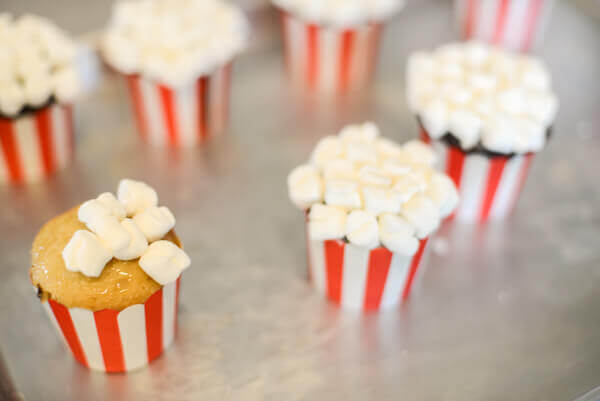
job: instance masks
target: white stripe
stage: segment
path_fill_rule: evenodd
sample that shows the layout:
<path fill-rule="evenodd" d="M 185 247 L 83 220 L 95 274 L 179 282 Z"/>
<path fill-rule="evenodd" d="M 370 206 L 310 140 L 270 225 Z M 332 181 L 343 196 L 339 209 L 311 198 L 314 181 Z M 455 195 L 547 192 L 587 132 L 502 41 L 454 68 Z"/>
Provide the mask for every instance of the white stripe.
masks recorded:
<path fill-rule="evenodd" d="M 495 30 L 497 10 L 497 0 L 479 0 L 478 13 L 474 22 L 475 24 L 474 30 L 475 32 L 475 37 L 489 42 L 492 38 Z"/>
<path fill-rule="evenodd" d="M 104 371 L 105 369 L 104 361 L 98 336 L 93 312 L 92 311 L 80 308 L 68 308 L 72 321 L 79 340 L 89 366 L 91 369 Z"/>
<path fill-rule="evenodd" d="M 167 141 L 167 137 L 168 135 L 166 125 L 163 116 L 164 111 L 161 103 L 158 85 L 155 84 L 149 80 L 139 77 L 139 84 L 143 110 L 146 118 L 148 133 L 148 142 L 153 145 L 164 145 Z"/>
<path fill-rule="evenodd" d="M 522 39 L 526 31 L 525 19 L 531 0 L 521 0 L 515 1 L 513 0 L 509 2 L 503 34 L 502 42 L 506 48 L 514 50 L 520 50 Z"/>
<path fill-rule="evenodd" d="M 317 87 L 322 91 L 326 93 L 332 93 L 336 91 L 338 87 L 339 78 L 339 64 L 341 60 L 342 30 L 336 29 L 318 28 L 318 53 L 319 61 L 317 75 Z"/>
<path fill-rule="evenodd" d="M 183 86 L 174 90 L 175 112 L 178 124 L 179 134 L 178 138 L 179 142 L 178 145 L 182 147 L 188 147 L 197 144 L 198 133 L 197 128 L 197 121 L 198 117 L 197 113 L 196 84 L 196 80 L 195 82 Z"/>
<path fill-rule="evenodd" d="M 66 348 L 69 348 L 69 346 L 56 319 L 48 301 L 46 301 L 41 303 L 48 316 L 53 326 L 56 330 L 58 334 Z"/>
<path fill-rule="evenodd" d="M 541 8 L 537 16 L 537 20 L 535 20 L 535 26 L 533 34 L 533 38 L 531 46 L 533 48 L 540 43 L 544 35 L 545 30 L 549 20 L 555 1 L 553 0 L 543 0 L 542 3 Z"/>
<path fill-rule="evenodd" d="M 490 219 L 499 219 L 505 217 L 510 211 L 511 205 L 515 195 L 519 188 L 519 182 L 521 170 L 524 165 L 524 156 L 514 156 L 508 160 L 504 167 L 500 181 L 497 188 L 489 216 Z"/>
<path fill-rule="evenodd" d="M 209 136 L 216 136 L 221 133 L 224 128 L 225 122 L 227 118 L 225 114 L 225 101 L 228 95 L 226 92 L 226 82 L 225 65 L 214 72 L 209 78 L 208 93 L 204 100 L 209 102 L 208 113 L 209 114 L 208 118 Z"/>
<path fill-rule="evenodd" d="M 69 157 L 69 140 L 68 136 L 70 131 L 67 126 L 68 120 L 66 117 L 67 110 L 65 106 L 54 105 L 51 110 L 52 129 L 53 145 L 55 157 L 56 168 L 59 169 L 63 167 L 67 164 Z"/>
<path fill-rule="evenodd" d="M 350 81 L 349 88 L 355 88 L 362 87 L 367 81 L 369 69 L 370 55 L 370 46 L 372 42 L 370 38 L 375 35 L 376 28 L 372 25 L 369 25 L 361 29 L 355 30 L 353 52 L 351 58 Z M 377 57 L 376 53 L 374 56 Z"/>
<path fill-rule="evenodd" d="M 289 46 L 288 52 L 290 73 L 293 84 L 300 86 L 304 84 L 305 70 L 307 65 L 306 46 L 306 25 L 300 21 L 287 15 L 285 18 L 287 23 L 286 27 L 287 37 L 287 43 Z"/>
<path fill-rule="evenodd" d="M 412 259 L 396 253 L 393 253 L 383 293 L 380 304 L 380 308 L 390 307 L 398 304 L 401 300 L 402 294 L 408 275 L 409 267 Z"/>
<path fill-rule="evenodd" d="M 478 219 L 480 215 L 480 211 L 486 186 L 489 166 L 489 158 L 478 154 L 467 154 L 464 158 L 464 162 L 460 184 L 460 194 L 459 192 L 460 201 L 456 217 L 459 221 L 474 221 Z"/>
<path fill-rule="evenodd" d="M 145 309 L 143 304 L 137 304 L 129 307 L 119 313 L 117 317 L 126 371 L 148 364 L 148 360 L 146 334 L 145 315 Z"/>
<path fill-rule="evenodd" d="M 35 121 L 34 114 L 28 114 L 25 116 L 17 118 L 14 126 L 15 130 L 15 138 L 24 179 L 25 182 L 35 181 L 44 176 L 43 163 L 41 153 L 41 145 L 38 137 L 37 128 Z"/>
<path fill-rule="evenodd" d="M 363 247 L 356 246 L 351 244 L 346 244 L 344 248 L 344 256 L 341 289 L 341 306 L 353 309 L 362 309 L 364 304 L 364 296 L 365 296 L 370 250 Z"/>
<path fill-rule="evenodd" d="M 164 286 L 162 290 L 162 317 L 163 333 L 162 337 L 163 341 L 163 350 L 167 348 L 172 342 L 174 338 L 175 324 L 175 312 L 177 307 L 176 302 L 176 281 L 175 281 Z"/>
<path fill-rule="evenodd" d="M 310 247 L 309 251 L 311 275 L 311 279 L 314 285 L 317 289 L 320 294 L 325 295 L 325 278 L 326 274 L 325 259 L 325 254 L 324 241 L 311 240 L 309 241 Z"/>
<path fill-rule="evenodd" d="M 433 148 L 437 158 L 435 166 L 436 166 L 438 170 L 442 171 L 446 171 L 447 155 L 449 149 L 448 146 L 441 142 L 432 140 L 431 145 Z"/>

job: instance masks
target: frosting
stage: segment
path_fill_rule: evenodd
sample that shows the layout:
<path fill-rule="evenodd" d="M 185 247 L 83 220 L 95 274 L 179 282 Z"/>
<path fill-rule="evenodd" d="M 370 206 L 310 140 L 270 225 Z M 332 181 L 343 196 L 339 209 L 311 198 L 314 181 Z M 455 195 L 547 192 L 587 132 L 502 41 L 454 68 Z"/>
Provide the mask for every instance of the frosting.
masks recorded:
<path fill-rule="evenodd" d="M 430 146 L 418 141 L 410 141 L 402 146 L 380 136 L 377 127 L 371 123 L 348 126 L 341 130 L 339 135 L 323 137 L 315 147 L 309 163 L 295 168 L 288 177 L 288 187 L 291 201 L 301 209 L 308 210 L 308 233 L 311 240 L 345 239 L 350 243 L 363 247 L 372 248 L 382 244 L 389 249 L 407 256 L 414 254 L 418 247 L 418 239 L 429 236 L 439 225 L 441 219 L 449 215 L 457 206 L 458 196 L 454 183 L 444 174 L 436 172 L 432 167 L 436 160 L 435 154 Z"/>
<path fill-rule="evenodd" d="M 219 0 L 128 0 L 115 3 L 110 21 L 102 41 L 103 53 L 108 63 L 125 74 L 138 73 L 172 86 L 180 86 L 212 72 L 216 68 L 227 62 L 245 46 L 248 32 L 248 25 L 245 17 L 238 8 Z"/>
<path fill-rule="evenodd" d="M 412 111 L 418 115 L 424 128 L 432 138 L 438 139 L 448 133 L 457 138 L 461 147 L 467 150 L 479 145 L 487 150 L 500 153 L 523 153 L 541 150 L 545 144 L 547 131 L 555 119 L 558 106 L 558 101 L 551 88 L 551 76 L 542 62 L 530 56 L 514 54 L 476 42 L 445 45 L 431 52 L 417 52 L 410 55 L 407 67 L 407 101 Z"/>
<path fill-rule="evenodd" d="M 78 208 L 78 218 L 90 231 L 80 230 L 75 233 L 63 251 L 63 259 L 68 270 L 80 272 L 88 277 L 98 277 L 105 266 L 113 257 L 120 260 L 131 260 L 139 258 L 140 267 L 157 282 L 163 285 L 175 280 L 183 270 L 190 265 L 190 259 L 180 248 L 168 241 L 160 240 L 175 226 L 175 218 L 167 207 L 158 207 L 158 198 L 155 190 L 145 183 L 124 178 L 118 185 L 118 198 L 108 192 L 100 194 L 97 198 L 85 202 Z"/>
<path fill-rule="evenodd" d="M 140 267 L 151 277 L 157 282 L 162 285 L 175 281 L 183 271 L 189 267 L 191 263 L 189 256 L 180 248 L 171 242 L 162 240 L 154 242 L 148 246 L 147 250 L 140 258 L 139 263 Z"/>
<path fill-rule="evenodd" d="M 45 18 L 27 14 L 15 19 L 9 14 L 4 13 L 0 15 L 0 62 L 2 66 L 0 74 L 0 113 L 9 116 L 15 116 L 25 107 L 37 107 L 41 106 L 50 100 L 53 95 L 58 102 L 70 102 L 79 94 L 81 87 L 80 78 L 75 71 L 75 60 L 76 44 L 67 34 L 58 28 Z"/>
<path fill-rule="evenodd" d="M 309 21 L 338 26 L 350 26 L 363 24 L 372 21 L 379 21 L 389 17 L 400 9 L 404 4 L 404 0 L 347 0 L 343 1 L 337 0 L 271 0 L 275 5 L 295 14 Z"/>

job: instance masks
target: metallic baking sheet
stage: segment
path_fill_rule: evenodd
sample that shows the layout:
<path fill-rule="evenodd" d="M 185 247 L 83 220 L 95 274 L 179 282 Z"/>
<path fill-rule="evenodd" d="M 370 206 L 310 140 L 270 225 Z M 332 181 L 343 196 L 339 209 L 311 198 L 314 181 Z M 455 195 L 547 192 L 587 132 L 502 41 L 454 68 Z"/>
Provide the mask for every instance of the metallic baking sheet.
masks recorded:
<path fill-rule="evenodd" d="M 367 400 L 572 400 L 600 384 L 600 206 L 600 85 L 600 27 L 568 3 L 558 3 L 541 54 L 549 63 L 562 104 L 551 144 L 534 161 L 530 177 L 514 218 L 505 224 L 477 228 L 447 226 L 441 229 L 418 293 L 401 309 L 366 315 L 343 312 L 321 300 L 307 285 L 302 216 L 287 200 L 285 178 L 290 169 L 304 160 L 317 139 L 340 128 L 344 123 L 371 119 L 380 124 L 384 134 L 400 141 L 416 136 L 416 125 L 405 104 L 403 75 L 407 53 L 452 39 L 450 3 L 436 1 L 413 4 L 386 30 L 378 79 L 372 91 L 340 104 L 295 100 L 283 80 L 280 47 L 268 47 L 245 56 L 235 65 L 230 133 L 204 148 L 175 152 L 149 149 L 138 142 L 122 89 L 114 78 L 106 78 L 96 95 L 83 101 L 78 110 L 77 159 L 73 166 L 47 183 L 16 189 L 0 188 L 0 320 L 0 346 L 12 383 L 26 400 Z M 183 277 L 178 338 L 170 350 L 150 367 L 128 375 L 107 375 L 89 372 L 76 363 L 56 335 L 28 281 L 29 246 L 40 224 L 71 206 L 114 187 L 122 176 L 145 179 L 157 188 L 162 202 L 178 216 L 177 228 L 194 263 Z"/>

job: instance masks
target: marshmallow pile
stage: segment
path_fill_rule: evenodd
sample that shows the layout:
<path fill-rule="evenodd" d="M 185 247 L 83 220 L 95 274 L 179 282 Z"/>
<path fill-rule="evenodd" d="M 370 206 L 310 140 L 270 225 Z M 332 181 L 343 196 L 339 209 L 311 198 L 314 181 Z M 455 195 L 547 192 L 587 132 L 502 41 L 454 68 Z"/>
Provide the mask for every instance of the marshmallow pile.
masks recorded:
<path fill-rule="evenodd" d="M 7 116 L 16 116 L 25 106 L 36 107 L 44 105 L 53 95 L 58 102 L 71 102 L 80 90 L 81 84 L 74 66 L 74 61 L 76 50 L 76 44 L 61 30 L 44 18 L 32 15 L 24 15 L 17 19 L 6 13 L 1 13 L 0 21 L 0 114 Z"/>
<path fill-rule="evenodd" d="M 445 45 L 432 52 L 417 52 L 410 56 L 407 68 L 407 98 L 410 108 L 419 117 L 424 128 L 432 138 L 437 139 L 450 132 L 457 140 L 465 151 L 480 146 L 487 150 L 505 154 L 538 151 L 545 145 L 548 130 L 555 118 L 558 102 L 551 88 L 551 76 L 542 62 L 530 56 L 514 54 L 477 42 L 467 42 Z"/>
<path fill-rule="evenodd" d="M 245 46 L 248 32 L 248 25 L 245 17 L 239 9 L 219 0 L 131 0 L 118 2 L 114 5 L 111 19 L 103 39 L 103 53 L 107 62 L 122 73 L 137 73 L 174 87 L 186 84 L 212 71 L 228 61 Z"/>
<path fill-rule="evenodd" d="M 387 18 L 404 6 L 404 0 L 271 0 L 275 5 L 308 21 L 337 26 L 352 26 L 364 24 L 373 21 L 379 21 Z"/>
<path fill-rule="evenodd" d="M 164 285 L 174 281 L 191 263 L 190 259 L 184 251 L 170 241 L 160 240 L 175 226 L 175 218 L 167 207 L 158 207 L 158 199 L 156 191 L 145 183 L 124 178 L 119 184 L 116 198 L 112 193 L 103 193 L 96 198 L 83 203 L 78 210 L 78 218 L 89 230 L 77 230 L 63 251 L 62 255 L 67 270 L 81 273 L 89 277 L 99 277 L 105 266 L 113 257 L 119 260 L 131 260 L 139 258 L 139 264 L 142 270 L 158 283 Z"/>
<path fill-rule="evenodd" d="M 419 141 L 411 141 L 401 146 L 385 138 L 380 138 L 378 128 L 372 123 L 346 126 L 337 136 L 327 136 L 320 140 L 313 152 L 309 163 L 296 167 L 288 177 L 288 188 L 290 197 L 294 204 L 304 210 L 308 210 L 308 235 L 312 240 L 346 239 L 353 244 L 369 248 L 377 247 L 381 244 L 393 252 L 410 257 L 417 251 L 420 239 L 427 237 L 437 229 L 442 219 L 452 213 L 458 202 L 458 195 L 454 184 L 449 177 L 434 170 L 435 154 L 429 146 Z"/>

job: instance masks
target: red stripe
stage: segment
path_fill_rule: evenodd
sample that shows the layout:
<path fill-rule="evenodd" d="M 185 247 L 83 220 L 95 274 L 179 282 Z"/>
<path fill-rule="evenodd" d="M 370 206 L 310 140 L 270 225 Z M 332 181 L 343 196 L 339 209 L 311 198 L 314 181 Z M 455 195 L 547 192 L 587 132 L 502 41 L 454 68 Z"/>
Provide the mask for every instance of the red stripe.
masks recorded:
<path fill-rule="evenodd" d="M 330 300 L 339 305 L 341 300 L 341 293 L 345 243 L 340 240 L 328 240 L 324 242 L 327 277 L 327 293 Z"/>
<path fill-rule="evenodd" d="M 68 309 L 63 305 L 52 300 L 48 300 L 49 305 L 60 328 L 64 337 L 70 348 L 76 360 L 87 367 L 88 363 L 77 333 Z"/>
<path fill-rule="evenodd" d="M 174 319 L 175 331 L 175 335 L 177 331 L 177 323 L 178 313 L 179 303 L 180 287 L 181 275 L 177 278 L 176 282 L 176 286 L 175 305 Z"/>
<path fill-rule="evenodd" d="M 319 31 L 318 25 L 310 24 L 306 26 L 307 46 L 307 54 L 306 77 L 309 88 L 314 89 L 317 83 L 317 78 L 319 66 L 319 54 L 318 50 L 319 46 L 319 39 L 318 35 Z"/>
<path fill-rule="evenodd" d="M 350 82 L 350 76 L 352 65 L 352 56 L 354 47 L 355 33 L 353 30 L 344 30 L 341 37 L 339 72 L 339 90 L 343 93 L 348 90 Z"/>
<path fill-rule="evenodd" d="M 383 28 L 383 24 L 373 24 L 370 28 L 371 30 L 369 35 L 368 52 L 368 61 L 369 65 L 367 74 L 370 79 L 375 75 L 377 65 L 379 48 L 380 44 L 380 39 L 382 32 Z"/>
<path fill-rule="evenodd" d="M 106 372 L 121 372 L 125 371 L 125 366 L 121 339 L 117 320 L 118 312 L 106 309 L 94 312 L 95 323 L 104 362 Z"/>
<path fill-rule="evenodd" d="M 20 160 L 16 143 L 14 136 L 15 136 L 15 132 L 13 124 L 13 120 L 10 119 L 0 118 L 0 142 L 4 156 L 10 179 L 12 183 L 20 183 L 23 179 L 23 173 L 21 167 Z"/>
<path fill-rule="evenodd" d="M 39 141 L 41 157 L 46 176 L 50 175 L 55 169 L 55 159 L 52 130 L 51 121 L 51 107 L 45 107 L 35 113 L 35 122 Z"/>
<path fill-rule="evenodd" d="M 460 189 L 461 180 L 463 168 L 464 164 L 465 154 L 460 148 L 453 146 L 447 146 L 448 151 L 447 152 L 446 173 L 454 182 L 457 189 Z"/>
<path fill-rule="evenodd" d="M 208 137 L 208 117 L 209 95 L 209 81 L 210 77 L 206 76 L 197 80 L 196 90 L 197 94 L 197 105 L 198 109 L 197 111 L 198 119 L 197 123 L 198 127 L 199 142 L 201 143 L 205 142 Z"/>
<path fill-rule="evenodd" d="M 161 354 L 163 347 L 163 314 L 162 312 L 163 290 L 162 288 L 156 292 L 145 302 L 144 307 L 145 313 L 147 352 L 149 362 Z"/>
<path fill-rule="evenodd" d="M 431 144 L 431 139 L 430 137 L 422 126 L 420 128 L 420 136 L 421 140 L 427 144 Z"/>
<path fill-rule="evenodd" d="M 510 212 L 514 211 L 517 201 L 524 187 L 528 174 L 533 158 L 534 153 L 529 153 L 524 155 L 522 164 L 519 176 L 519 180 L 516 191 L 513 193 L 513 197 L 511 200 Z"/>
<path fill-rule="evenodd" d="M 478 11 L 478 0 L 466 0 L 467 6 L 466 4 L 466 9 L 464 25 L 464 33 L 466 39 L 471 38 L 474 33 L 475 18 Z"/>
<path fill-rule="evenodd" d="M 168 141 L 170 145 L 175 146 L 178 144 L 178 131 L 175 110 L 175 104 L 174 93 L 172 89 L 163 85 L 158 85 L 160 97 L 162 102 L 165 122 L 168 135 Z"/>
<path fill-rule="evenodd" d="M 392 257 L 392 253 L 388 250 L 382 247 L 370 251 L 367 277 L 364 303 L 363 307 L 366 310 L 379 308 L 380 303 L 383 293 Z"/>
<path fill-rule="evenodd" d="M 495 195 L 505 166 L 507 161 L 507 157 L 495 157 L 490 159 L 486 188 L 480 214 L 480 221 L 484 223 L 487 219 L 494 201 Z"/>
<path fill-rule="evenodd" d="M 64 112 L 65 120 L 65 132 L 66 132 L 69 154 L 70 158 L 74 152 L 75 144 L 74 132 L 73 111 L 73 105 L 64 105 L 62 107 Z"/>
<path fill-rule="evenodd" d="M 289 74 L 291 73 L 290 58 L 290 51 L 291 51 L 289 43 L 289 37 L 288 18 L 287 14 L 281 9 L 279 13 L 281 22 L 283 42 L 283 47 L 284 61 L 285 71 Z"/>
<path fill-rule="evenodd" d="M 413 282 L 417 271 L 421 263 L 420 263 L 426 246 L 429 238 L 425 238 L 420 240 L 420 244 L 419 248 L 416 253 L 413 257 L 409 270 L 406 284 L 402 295 L 402 299 L 406 300 L 410 294 L 412 287 Z"/>
<path fill-rule="evenodd" d="M 140 87 L 139 76 L 135 75 L 126 75 L 126 80 L 128 87 L 133 108 L 134 113 L 140 134 L 143 140 L 147 140 L 148 130 L 143 104 L 143 101 Z"/>
<path fill-rule="evenodd" d="M 523 36 L 523 43 L 521 49 L 524 51 L 528 51 L 532 47 L 536 29 L 538 20 L 538 16 L 543 4 L 543 0 L 530 0 L 529 7 L 525 19 L 525 32 Z"/>
<path fill-rule="evenodd" d="M 493 39 L 493 43 L 500 44 L 502 40 L 504 33 L 505 26 L 508 13 L 508 9 L 510 1 L 508 0 L 498 0 L 498 6 L 496 14 L 496 21 Z"/>

